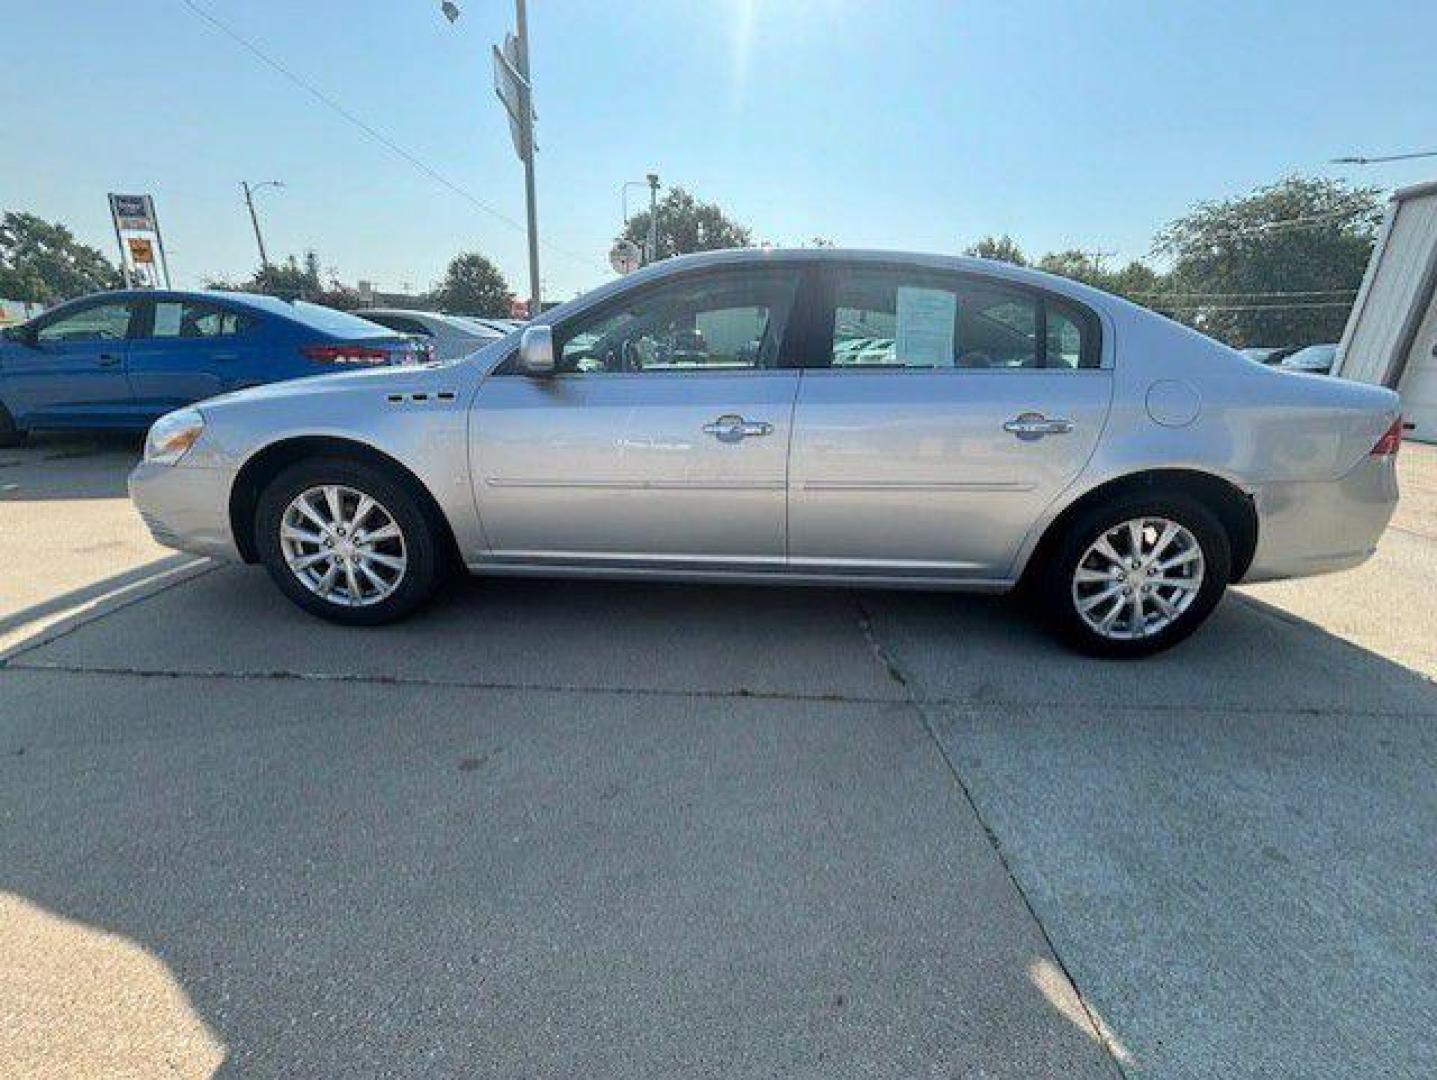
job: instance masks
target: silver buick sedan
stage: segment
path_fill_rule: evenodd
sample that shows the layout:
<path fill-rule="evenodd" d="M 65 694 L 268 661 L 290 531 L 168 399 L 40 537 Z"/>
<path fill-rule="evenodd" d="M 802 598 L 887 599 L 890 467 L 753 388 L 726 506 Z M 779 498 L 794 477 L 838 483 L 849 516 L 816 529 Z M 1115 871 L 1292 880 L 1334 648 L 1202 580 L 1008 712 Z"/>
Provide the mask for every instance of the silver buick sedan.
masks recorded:
<path fill-rule="evenodd" d="M 304 609 L 343 624 L 378 624 L 415 610 L 456 566 L 480 574 L 535 574 L 1003 591 L 1025 586 L 1059 633 L 1078 648 L 1108 657 L 1150 654 L 1186 637 L 1211 613 L 1228 585 L 1351 568 L 1370 556 L 1397 503 L 1394 461 L 1402 432 L 1396 394 L 1370 386 L 1275 371 L 1145 309 L 1071 281 L 991 261 L 873 252 L 741 250 L 678 258 L 655 265 L 549 312 L 522 331 L 460 361 L 355 372 L 244 390 L 168 415 L 155 424 L 129 486 L 134 503 L 161 544 L 265 566 L 280 589 Z"/>

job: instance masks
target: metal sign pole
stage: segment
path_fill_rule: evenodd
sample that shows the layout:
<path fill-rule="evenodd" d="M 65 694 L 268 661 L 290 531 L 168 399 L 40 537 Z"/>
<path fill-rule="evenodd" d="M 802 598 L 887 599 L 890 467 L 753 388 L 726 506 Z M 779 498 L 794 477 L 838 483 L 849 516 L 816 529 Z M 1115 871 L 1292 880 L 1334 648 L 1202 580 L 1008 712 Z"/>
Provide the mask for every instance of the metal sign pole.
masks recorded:
<path fill-rule="evenodd" d="M 516 0 L 516 16 L 518 45 L 517 56 L 519 72 L 528 88 L 523 96 L 524 164 L 527 222 L 530 288 L 530 319 L 538 318 L 542 311 L 538 245 L 535 172 L 534 161 L 534 116 L 525 0 Z"/>
<path fill-rule="evenodd" d="M 146 195 L 146 199 L 160 257 L 160 262 L 165 282 L 165 289 L 172 289 L 173 287 L 167 260 L 166 248 L 158 221 L 157 212 L 155 211 L 153 197 Z"/>
<path fill-rule="evenodd" d="M 120 263 L 124 285 L 127 289 L 132 287 L 132 280 L 125 248 L 121 234 L 118 214 L 114 195 L 110 194 L 109 198 L 117 246 L 119 251 Z"/>

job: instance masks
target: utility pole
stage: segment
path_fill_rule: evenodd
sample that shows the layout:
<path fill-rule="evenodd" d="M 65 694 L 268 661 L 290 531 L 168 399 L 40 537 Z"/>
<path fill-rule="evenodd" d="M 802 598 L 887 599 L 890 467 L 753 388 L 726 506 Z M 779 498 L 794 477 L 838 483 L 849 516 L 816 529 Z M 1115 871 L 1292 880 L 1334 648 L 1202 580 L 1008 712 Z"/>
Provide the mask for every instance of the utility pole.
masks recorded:
<path fill-rule="evenodd" d="M 246 181 L 240 181 L 246 203 L 253 227 L 261 261 L 261 269 L 266 270 L 269 266 L 267 255 L 254 202 L 254 193 L 265 187 L 283 188 L 283 182 L 276 180 L 271 180 L 252 185 Z"/>
<path fill-rule="evenodd" d="M 650 216 L 646 263 L 657 261 L 658 222 L 657 215 L 657 194 L 660 187 L 658 173 L 649 173 L 646 178 L 650 189 Z"/>
<path fill-rule="evenodd" d="M 525 0 L 515 0 L 516 33 L 507 36 L 503 48 L 494 47 L 495 89 L 509 116 L 513 141 L 524 168 L 530 289 L 529 318 L 537 318 L 542 309 L 538 246 L 535 169 L 534 115 L 526 5 Z M 443 0 L 440 6 L 444 16 L 452 25 L 462 13 L 454 0 Z"/>
<path fill-rule="evenodd" d="M 518 45 L 518 70 L 527 86 L 527 91 L 523 96 L 526 133 L 524 162 L 531 303 L 529 314 L 530 319 L 537 318 L 542 313 L 540 272 L 539 268 L 534 151 L 534 119 L 532 81 L 529 59 L 529 43 L 525 0 L 516 0 L 516 25 Z"/>
<path fill-rule="evenodd" d="M 1107 258 L 1117 255 L 1117 251 L 1107 251 L 1099 249 L 1082 253 L 1091 261 L 1095 271 L 1100 274 L 1104 272 L 1104 263 Z"/>

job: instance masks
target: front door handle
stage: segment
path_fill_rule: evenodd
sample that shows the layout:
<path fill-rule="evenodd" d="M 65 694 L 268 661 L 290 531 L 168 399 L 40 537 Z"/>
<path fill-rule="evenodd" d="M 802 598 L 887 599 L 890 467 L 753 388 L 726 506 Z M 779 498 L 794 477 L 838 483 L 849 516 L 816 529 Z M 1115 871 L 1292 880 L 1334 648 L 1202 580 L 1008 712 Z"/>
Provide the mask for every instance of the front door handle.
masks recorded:
<path fill-rule="evenodd" d="M 220 352 L 212 354 L 212 359 L 217 362 L 232 362 L 238 360 L 238 354 L 233 352 Z"/>
<path fill-rule="evenodd" d="M 1049 435 L 1070 433 L 1074 428 L 1074 422 L 1065 418 L 1048 418 L 1039 412 L 1025 412 L 1003 424 L 1004 430 L 1024 440 L 1033 440 Z"/>
<path fill-rule="evenodd" d="M 99 353 L 97 360 L 98 365 L 104 367 L 109 367 L 117 365 L 121 362 L 121 355 L 112 353 Z"/>
<path fill-rule="evenodd" d="M 772 434 L 773 424 L 761 421 L 749 421 L 736 414 L 727 414 L 703 426 L 704 433 L 712 435 L 724 442 L 738 442 L 749 436 L 762 436 Z"/>

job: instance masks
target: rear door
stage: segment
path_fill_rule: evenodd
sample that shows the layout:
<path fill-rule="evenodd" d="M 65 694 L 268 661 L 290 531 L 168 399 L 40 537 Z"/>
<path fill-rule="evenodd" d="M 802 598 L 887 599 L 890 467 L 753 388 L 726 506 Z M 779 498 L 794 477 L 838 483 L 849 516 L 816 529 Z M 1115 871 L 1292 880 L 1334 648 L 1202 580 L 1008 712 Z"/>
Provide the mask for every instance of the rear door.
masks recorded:
<path fill-rule="evenodd" d="M 818 336 L 802 379 L 795 412 L 789 483 L 789 553 L 793 570 L 1001 581 L 1009 578 L 1020 543 L 1046 506 L 1078 475 L 1096 446 L 1112 397 L 1110 372 L 1101 366 L 1101 323 L 1093 312 L 1060 298 L 995 279 L 898 265 L 839 263 L 827 275 Z"/>
<path fill-rule="evenodd" d="M 120 299 L 89 302 L 42 318 L 30 344 L 14 343 L 5 349 L 3 360 L 3 392 L 7 408 L 22 427 L 65 426 L 124 426 L 133 422 L 131 393 L 124 372 L 130 330 L 137 317 L 137 302 Z"/>
<path fill-rule="evenodd" d="M 262 357 L 258 315 L 207 301 L 183 298 L 160 298 L 146 302 L 128 353 L 127 372 L 137 411 L 151 418 L 187 404 L 262 381 L 253 371 Z"/>

